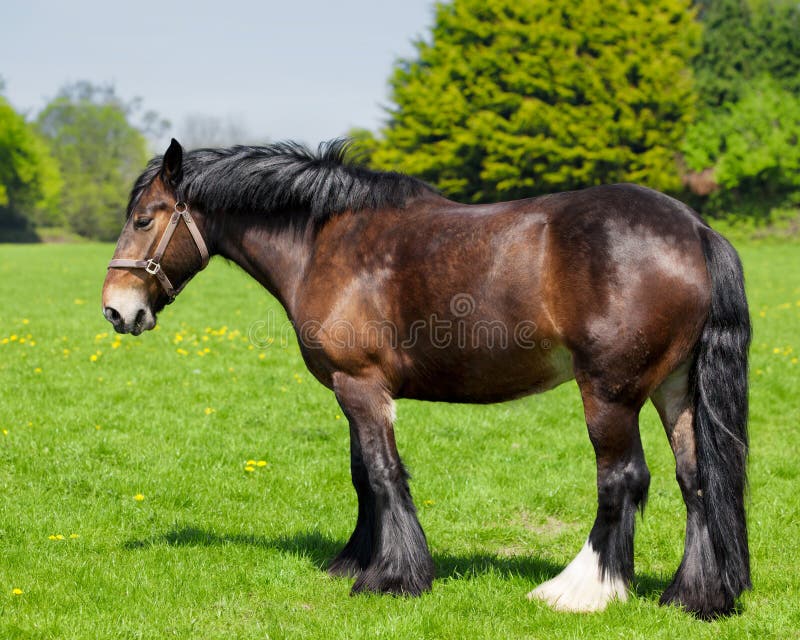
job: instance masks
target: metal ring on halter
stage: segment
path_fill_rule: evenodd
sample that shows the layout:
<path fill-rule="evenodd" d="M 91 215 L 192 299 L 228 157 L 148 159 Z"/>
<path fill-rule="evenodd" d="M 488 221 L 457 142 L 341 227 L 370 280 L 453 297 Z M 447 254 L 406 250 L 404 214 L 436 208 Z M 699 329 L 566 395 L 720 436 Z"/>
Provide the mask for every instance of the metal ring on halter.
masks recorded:
<path fill-rule="evenodd" d="M 183 214 L 187 212 L 188 210 L 188 205 L 183 201 L 179 201 L 175 203 L 174 207 L 174 211 L 179 212 L 177 213 Z"/>

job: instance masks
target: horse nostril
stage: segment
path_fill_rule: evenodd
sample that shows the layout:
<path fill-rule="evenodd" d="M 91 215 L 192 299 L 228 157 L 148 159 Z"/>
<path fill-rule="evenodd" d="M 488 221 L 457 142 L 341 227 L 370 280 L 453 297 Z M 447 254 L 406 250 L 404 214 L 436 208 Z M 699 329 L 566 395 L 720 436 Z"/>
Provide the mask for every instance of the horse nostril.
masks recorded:
<path fill-rule="evenodd" d="M 112 307 L 104 307 L 104 314 L 107 320 L 111 322 L 112 324 L 116 325 L 121 322 L 121 317 L 118 311 Z"/>

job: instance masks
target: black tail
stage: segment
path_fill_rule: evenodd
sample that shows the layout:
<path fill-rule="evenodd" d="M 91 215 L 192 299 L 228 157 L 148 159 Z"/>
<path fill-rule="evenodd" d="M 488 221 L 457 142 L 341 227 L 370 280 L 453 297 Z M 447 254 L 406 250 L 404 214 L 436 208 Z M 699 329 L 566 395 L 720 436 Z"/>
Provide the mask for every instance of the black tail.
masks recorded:
<path fill-rule="evenodd" d="M 691 376 L 694 392 L 696 450 L 699 480 L 707 521 L 708 531 L 719 570 L 725 598 L 731 608 L 739 593 L 751 587 L 748 541 L 745 513 L 746 467 L 748 448 L 748 350 L 751 338 L 751 328 L 741 263 L 735 250 L 723 237 L 709 228 L 701 232 L 703 249 L 711 282 L 711 306 L 698 346 Z"/>

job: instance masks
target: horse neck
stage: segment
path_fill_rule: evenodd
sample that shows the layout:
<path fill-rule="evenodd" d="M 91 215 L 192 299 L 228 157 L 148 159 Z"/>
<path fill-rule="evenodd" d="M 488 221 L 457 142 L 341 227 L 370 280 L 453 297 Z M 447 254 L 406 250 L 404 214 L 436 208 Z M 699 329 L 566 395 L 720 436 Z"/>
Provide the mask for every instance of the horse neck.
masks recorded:
<path fill-rule="evenodd" d="M 269 291 L 283 305 L 290 317 L 293 317 L 296 295 L 304 276 L 312 246 L 312 235 L 304 224 L 283 224 L 258 216 L 230 216 L 216 230 L 215 246 L 216 252 L 237 264 Z"/>

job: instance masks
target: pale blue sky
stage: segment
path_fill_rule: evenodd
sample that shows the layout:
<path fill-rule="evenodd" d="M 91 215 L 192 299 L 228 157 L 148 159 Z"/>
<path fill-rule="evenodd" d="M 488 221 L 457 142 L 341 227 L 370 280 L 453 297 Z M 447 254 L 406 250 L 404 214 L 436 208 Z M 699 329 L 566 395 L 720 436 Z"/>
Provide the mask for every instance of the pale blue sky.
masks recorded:
<path fill-rule="evenodd" d="M 91 0 L 1 0 L 0 5 L 0 74 L 6 83 L 5 95 L 17 109 L 34 115 L 65 83 L 81 80 L 114 84 L 121 98 L 140 96 L 146 106 L 173 122 L 172 134 L 178 134 L 187 114 L 197 113 L 235 120 L 258 138 L 295 139 L 312 144 L 344 134 L 351 126 L 378 127 L 384 118 L 382 107 L 388 103 L 388 80 L 395 59 L 413 55 L 412 39 L 427 36 L 433 17 L 433 0 L 307 0 L 275 0 L 153 1 L 122 2 Z"/>

